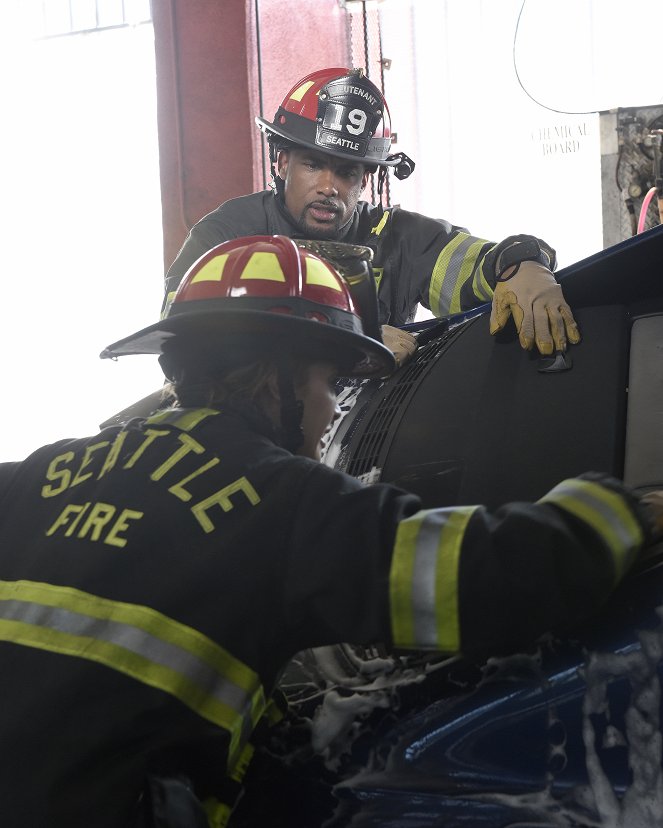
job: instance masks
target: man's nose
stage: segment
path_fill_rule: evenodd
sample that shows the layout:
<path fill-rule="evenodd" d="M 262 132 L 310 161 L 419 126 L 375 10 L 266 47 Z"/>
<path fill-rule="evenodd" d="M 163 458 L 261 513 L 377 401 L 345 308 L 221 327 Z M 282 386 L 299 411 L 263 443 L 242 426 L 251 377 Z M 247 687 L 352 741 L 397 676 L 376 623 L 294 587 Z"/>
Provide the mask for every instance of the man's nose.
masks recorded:
<path fill-rule="evenodd" d="M 336 175 L 333 169 L 327 168 L 320 171 L 318 179 L 318 191 L 325 194 L 327 196 L 337 195 L 338 193 Z"/>

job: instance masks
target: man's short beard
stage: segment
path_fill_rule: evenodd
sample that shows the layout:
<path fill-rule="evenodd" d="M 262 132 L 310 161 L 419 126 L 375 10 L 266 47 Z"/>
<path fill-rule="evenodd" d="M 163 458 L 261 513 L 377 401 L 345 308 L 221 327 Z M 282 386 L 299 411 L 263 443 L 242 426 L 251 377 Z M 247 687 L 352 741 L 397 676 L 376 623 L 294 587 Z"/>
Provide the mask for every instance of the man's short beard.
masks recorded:
<path fill-rule="evenodd" d="M 336 222 L 328 228 L 322 228 L 310 226 L 306 221 L 306 209 L 300 216 L 296 223 L 298 228 L 306 238 L 322 240 L 335 240 L 339 239 L 341 230 L 340 221 Z"/>

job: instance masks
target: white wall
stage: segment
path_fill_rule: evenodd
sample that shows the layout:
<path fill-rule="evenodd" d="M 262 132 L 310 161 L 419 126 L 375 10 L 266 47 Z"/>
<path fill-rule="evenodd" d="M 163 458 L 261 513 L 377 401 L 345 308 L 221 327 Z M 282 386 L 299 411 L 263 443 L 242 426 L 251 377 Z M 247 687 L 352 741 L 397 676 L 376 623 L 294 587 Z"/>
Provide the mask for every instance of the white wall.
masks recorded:
<path fill-rule="evenodd" d="M 408 208 L 447 219 L 470 228 L 475 234 L 496 240 L 517 232 L 535 233 L 557 248 L 561 267 L 591 254 L 602 248 L 599 133 L 597 112 L 609 108 L 661 103 L 663 99 L 663 83 L 658 66 L 655 36 L 663 24 L 663 4 L 658 0 L 634 0 L 627 6 L 614 0 L 382 0 L 383 56 L 392 59 L 392 68 L 385 73 L 385 89 L 399 148 L 414 158 L 418 166 L 411 180 L 392 184 L 392 200 Z M 514 68 L 514 37 L 520 13 L 515 52 L 518 77 Z"/>
<path fill-rule="evenodd" d="M 35 42 L 16 11 L 33 7 L 24 0 L 6 0 L 0 13 L 0 98 L 4 110 L 0 135 L 1 192 L 0 217 L 2 275 L 0 340 L 3 392 L 0 425 L 0 460 L 17 459 L 47 441 L 94 432 L 99 422 L 160 385 L 163 378 L 153 357 L 129 357 L 117 363 L 101 362 L 97 355 L 105 345 L 157 319 L 161 301 L 163 269 L 152 29 L 147 25 Z M 562 266 L 597 251 L 601 245 L 597 109 L 661 103 L 663 97 L 654 36 L 663 27 L 663 4 L 658 0 L 632 0 L 628 7 L 616 0 L 392 0 L 382 0 L 383 54 L 394 61 L 384 80 L 399 146 L 418 162 L 414 176 L 406 182 L 392 181 L 394 200 L 410 208 L 449 219 L 493 240 L 518 231 L 536 233 L 557 247 Z M 512 53 L 515 27 L 523 8 L 516 52 L 520 77 L 536 104 L 522 89 L 514 73 Z M 554 109 L 591 114 L 568 115 Z"/>
<path fill-rule="evenodd" d="M 0 98 L 3 102 L 3 128 L 0 132 L 0 163 L 2 167 L 2 199 L 0 211 L 2 277 L 0 339 L 2 414 L 0 421 L 0 461 L 20 459 L 37 446 L 64 437 L 94 433 L 101 421 L 161 385 L 163 378 L 154 357 L 128 357 L 116 363 L 98 360 L 102 347 L 158 319 L 162 294 L 163 263 L 157 139 L 153 32 L 150 25 L 37 41 L 16 21 L 5 23 L 0 33 Z"/>

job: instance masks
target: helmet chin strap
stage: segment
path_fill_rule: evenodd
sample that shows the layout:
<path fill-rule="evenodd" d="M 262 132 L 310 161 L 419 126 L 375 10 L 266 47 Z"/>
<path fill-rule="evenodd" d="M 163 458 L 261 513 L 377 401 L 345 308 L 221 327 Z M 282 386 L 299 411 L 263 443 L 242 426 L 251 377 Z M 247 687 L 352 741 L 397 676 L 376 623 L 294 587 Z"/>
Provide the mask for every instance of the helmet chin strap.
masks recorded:
<path fill-rule="evenodd" d="M 409 177 L 412 173 L 415 167 L 415 163 L 404 152 L 399 152 L 388 156 L 387 160 L 397 160 L 398 162 L 394 168 L 394 174 L 398 180 L 403 180 Z M 385 181 L 388 174 L 388 166 L 380 166 L 378 173 L 377 188 L 378 204 L 381 215 L 383 211 L 382 196 Z"/>
<path fill-rule="evenodd" d="M 296 398 L 291 358 L 287 356 L 281 356 L 278 361 L 277 368 L 277 378 L 280 400 L 280 433 L 283 447 L 294 453 L 299 449 L 305 439 L 302 427 L 303 407 L 303 402 Z"/>

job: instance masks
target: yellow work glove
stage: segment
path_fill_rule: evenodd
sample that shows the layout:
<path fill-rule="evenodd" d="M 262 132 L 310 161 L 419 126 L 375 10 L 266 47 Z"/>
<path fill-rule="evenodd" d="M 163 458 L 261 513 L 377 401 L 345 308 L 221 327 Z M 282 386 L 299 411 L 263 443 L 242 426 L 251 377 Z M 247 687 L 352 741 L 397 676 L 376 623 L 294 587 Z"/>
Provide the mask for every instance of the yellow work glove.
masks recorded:
<path fill-rule="evenodd" d="M 532 261 L 524 261 L 513 268 L 515 275 L 509 277 L 509 270 L 505 274 L 505 278 L 497 283 L 494 291 L 490 321 L 490 333 L 494 334 L 504 328 L 510 316 L 514 319 L 521 346 L 529 351 L 535 344 L 541 354 L 549 355 L 556 351 L 565 351 L 568 343 L 577 344 L 580 340 L 580 334 L 571 310 L 564 298 L 561 287 L 556 281 L 552 272 L 542 264 Z"/>
<path fill-rule="evenodd" d="M 381 325 L 381 331 L 384 344 L 394 355 L 398 368 L 405 364 L 411 357 L 414 353 L 417 347 L 417 339 L 407 331 L 388 325 Z"/>
<path fill-rule="evenodd" d="M 647 493 L 639 498 L 648 508 L 651 519 L 654 526 L 654 532 L 659 541 L 663 536 L 663 491 L 658 490 Z"/>

